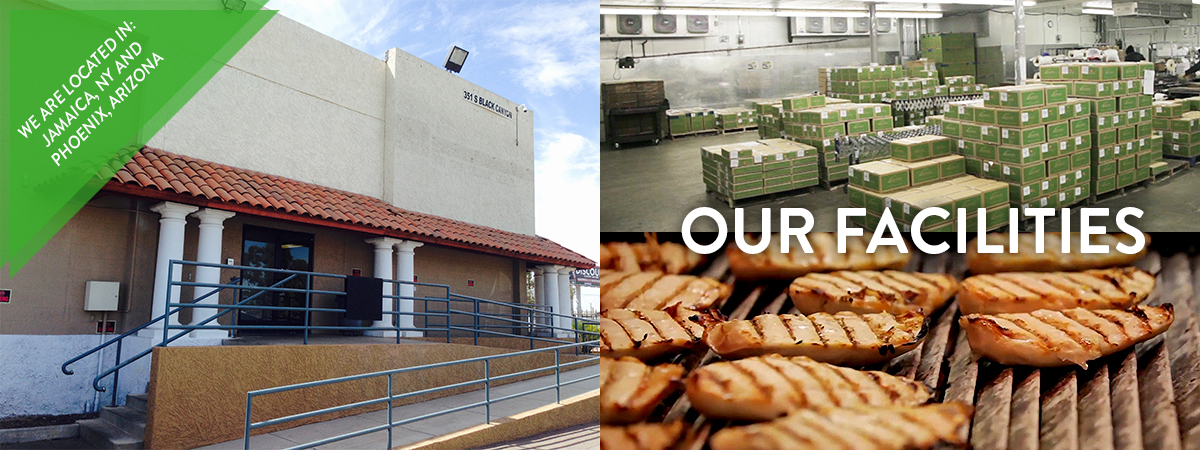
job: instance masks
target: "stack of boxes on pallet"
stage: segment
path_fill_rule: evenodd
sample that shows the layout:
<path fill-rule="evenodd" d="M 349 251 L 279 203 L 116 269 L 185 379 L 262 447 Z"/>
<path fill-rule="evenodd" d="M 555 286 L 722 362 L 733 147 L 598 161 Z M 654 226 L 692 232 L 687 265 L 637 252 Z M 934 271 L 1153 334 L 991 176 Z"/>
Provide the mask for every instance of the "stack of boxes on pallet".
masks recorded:
<path fill-rule="evenodd" d="M 610 113 L 633 109 L 662 107 L 666 102 L 663 80 L 626 80 L 624 81 L 609 81 L 601 83 L 601 107 L 605 121 L 604 125 L 610 137 L 635 136 L 655 132 L 656 120 L 661 120 L 661 111 L 650 114 L 620 114 L 610 115 Z"/>
<path fill-rule="evenodd" d="M 707 191 L 719 193 L 731 203 L 737 200 L 803 188 L 818 184 L 817 165 L 818 154 L 813 147 L 803 144 L 782 139 L 766 139 L 755 141 L 701 148 L 703 178 Z"/>
<path fill-rule="evenodd" d="M 666 112 L 671 136 L 675 137 L 718 130 L 716 114 L 714 110 L 710 108 L 688 108 L 686 109 L 671 109 Z"/>
<path fill-rule="evenodd" d="M 890 105 L 867 103 L 840 103 L 814 107 L 815 103 L 809 101 L 807 109 L 802 98 L 784 100 L 783 106 L 793 108 L 781 111 L 784 137 L 816 148 L 819 153 L 818 164 L 820 181 L 828 185 L 846 179 L 849 162 L 846 157 L 840 157 L 836 152 L 836 139 L 845 136 L 856 136 L 871 133 L 882 133 L 893 129 L 892 109 Z"/>
<path fill-rule="evenodd" d="M 742 129 L 752 128 L 757 126 L 756 114 L 753 109 L 745 108 L 725 108 L 715 110 L 717 129 L 724 132 Z"/>
<path fill-rule="evenodd" d="M 1194 97 L 1186 99 L 1153 102 L 1153 129 L 1162 133 L 1163 143 L 1162 154 L 1183 158 L 1189 158 L 1200 156 L 1200 97 Z M 1150 164 L 1152 175 L 1156 175 L 1166 169 L 1167 165 L 1160 162 Z"/>
<path fill-rule="evenodd" d="M 940 33 L 923 35 L 920 39 L 920 49 L 924 58 L 934 61 L 937 72 L 944 78 L 968 75 L 974 77 L 976 73 L 975 37 L 973 33 Z"/>
<path fill-rule="evenodd" d="M 1040 68 L 1043 81 L 1067 88 L 1069 95 L 1086 100 L 1090 114 L 1092 147 L 1090 156 L 1092 172 L 1091 195 L 1098 195 L 1148 179 L 1151 175 L 1150 164 L 1161 161 L 1162 149 L 1161 138 L 1153 135 L 1152 96 L 1144 93 L 1143 81 L 1147 71 L 1154 71 L 1151 63 L 1070 63 L 1045 65 Z M 1067 206 L 1060 201 L 1059 206 Z"/>
<path fill-rule="evenodd" d="M 1092 167 L 1091 160 L 1092 137 L 1089 118 L 1091 104 L 1084 100 L 1068 98 L 1068 88 L 1056 85 L 1028 85 L 985 89 L 984 99 L 949 103 L 945 108 L 941 134 L 955 139 L 954 151 L 966 157 L 966 170 L 968 174 L 1008 183 L 1010 204 L 1017 207 L 1055 207 L 1071 205 L 1088 197 L 1091 192 Z"/>
<path fill-rule="evenodd" d="M 857 220 L 859 224 L 869 228 L 877 227 L 884 210 L 888 210 L 903 230 L 909 230 L 917 213 L 924 209 L 939 207 L 952 213 L 948 219 L 935 218 L 936 222 L 928 220 L 922 224 L 922 231 L 954 231 L 958 226 L 954 209 L 963 208 L 969 211 L 967 226 L 974 230 L 977 225 L 979 207 L 988 209 L 986 229 L 995 229 L 1007 221 L 1008 190 L 1006 184 L 965 175 L 965 157 L 952 154 L 953 140 L 943 136 L 926 135 L 891 141 L 891 159 L 854 165 L 849 168 L 849 195 L 851 205 L 867 209 L 867 216 Z"/>
<path fill-rule="evenodd" d="M 975 84 L 974 76 L 959 76 L 949 77 L 939 80 L 937 72 L 917 67 L 907 68 L 898 66 L 833 67 L 828 89 L 832 96 L 860 103 L 878 102 L 888 100 L 908 100 L 951 95 L 968 95 L 978 93 L 983 87 Z"/>

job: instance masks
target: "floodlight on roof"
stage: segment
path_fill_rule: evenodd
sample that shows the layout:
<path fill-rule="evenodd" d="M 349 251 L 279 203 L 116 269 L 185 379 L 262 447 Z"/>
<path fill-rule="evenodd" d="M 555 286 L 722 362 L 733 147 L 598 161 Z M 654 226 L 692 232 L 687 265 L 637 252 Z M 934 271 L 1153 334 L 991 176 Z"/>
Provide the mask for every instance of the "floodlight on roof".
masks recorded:
<path fill-rule="evenodd" d="M 448 53 L 444 67 L 448 70 L 455 73 L 459 73 L 461 70 L 469 53 L 468 51 L 457 46 L 453 46 Z"/>

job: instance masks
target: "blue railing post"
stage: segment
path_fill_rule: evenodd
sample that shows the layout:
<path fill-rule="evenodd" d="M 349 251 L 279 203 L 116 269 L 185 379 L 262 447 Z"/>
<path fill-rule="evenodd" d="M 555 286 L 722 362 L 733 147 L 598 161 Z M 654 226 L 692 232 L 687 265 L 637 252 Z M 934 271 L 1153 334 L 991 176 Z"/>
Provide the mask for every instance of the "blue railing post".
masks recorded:
<path fill-rule="evenodd" d="M 490 409 L 491 405 L 490 392 L 490 360 L 484 360 L 484 365 L 485 397 L 485 417 L 486 423 L 490 424 Z"/>
<path fill-rule="evenodd" d="M 393 400 L 394 396 L 393 391 L 393 374 L 389 373 L 387 382 L 388 382 L 387 390 L 388 396 L 387 409 L 388 407 L 387 417 L 389 426 L 387 430 L 388 439 L 387 446 L 389 450 L 393 448 Z"/>
<path fill-rule="evenodd" d="M 114 372 L 114 377 L 112 397 L 112 402 L 111 406 L 116 407 L 117 405 L 118 394 L 117 393 L 119 389 L 119 371 Z M 122 344 L 123 340 L 118 340 L 116 348 L 116 356 L 114 366 L 120 364 L 121 360 Z"/>
<path fill-rule="evenodd" d="M 479 308 L 479 303 L 478 299 L 474 299 L 474 345 L 479 345 L 479 329 L 480 325 Z"/>
<path fill-rule="evenodd" d="M 171 289 L 173 282 L 173 278 L 174 260 L 168 262 L 168 267 L 166 293 L 164 300 L 164 312 L 168 314 L 164 320 L 162 346 L 165 347 L 168 343 L 168 336 L 171 323 L 171 310 L 170 306 L 171 300 Z"/>
<path fill-rule="evenodd" d="M 311 273 L 306 276 L 305 309 L 303 345 L 308 345 L 309 339 L 310 315 L 311 303 L 312 275 Z"/>
<path fill-rule="evenodd" d="M 561 374 L 561 369 L 559 351 L 558 349 L 553 350 L 555 362 L 555 378 L 556 403 L 561 403 L 561 387 L 562 385 L 560 376 Z"/>
<path fill-rule="evenodd" d="M 254 395 L 253 393 L 247 393 L 245 421 L 243 446 L 245 450 L 249 450 L 250 446 L 249 441 L 250 437 L 251 423 L 252 399 Z"/>

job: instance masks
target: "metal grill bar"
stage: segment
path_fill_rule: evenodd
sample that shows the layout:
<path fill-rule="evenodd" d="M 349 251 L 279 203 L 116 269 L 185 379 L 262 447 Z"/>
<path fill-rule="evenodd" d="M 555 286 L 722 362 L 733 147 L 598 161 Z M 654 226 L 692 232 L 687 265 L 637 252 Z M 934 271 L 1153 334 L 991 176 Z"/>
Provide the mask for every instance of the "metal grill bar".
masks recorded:
<path fill-rule="evenodd" d="M 968 436 L 973 448 L 1006 450 L 1029 449 L 1171 450 L 1200 447 L 1200 289 L 1200 258 L 1180 254 L 1164 257 L 1152 252 L 1137 266 L 1157 275 L 1157 288 L 1147 298 L 1146 304 L 1173 303 L 1177 319 L 1167 334 L 1091 364 L 1088 370 L 1076 368 L 1037 369 L 1005 366 L 988 362 L 976 362 L 957 322 L 959 313 L 954 302 L 933 317 L 926 340 L 916 349 L 876 369 L 922 381 L 936 390 L 935 399 L 964 402 L 977 408 Z M 787 281 L 737 285 L 723 255 L 702 271 L 703 275 L 734 284 L 734 293 L 724 309 L 730 319 L 744 319 L 767 313 L 795 312 L 786 293 Z M 659 416 L 663 420 L 684 419 L 693 425 L 693 431 L 706 434 L 727 425 L 726 421 L 710 421 L 691 409 L 686 397 L 679 394 Z M 965 258 L 960 255 L 917 256 L 910 263 L 907 270 L 948 273 L 961 277 L 966 273 Z M 690 371 L 717 358 L 709 350 L 702 355 L 688 355 L 677 360 Z"/>

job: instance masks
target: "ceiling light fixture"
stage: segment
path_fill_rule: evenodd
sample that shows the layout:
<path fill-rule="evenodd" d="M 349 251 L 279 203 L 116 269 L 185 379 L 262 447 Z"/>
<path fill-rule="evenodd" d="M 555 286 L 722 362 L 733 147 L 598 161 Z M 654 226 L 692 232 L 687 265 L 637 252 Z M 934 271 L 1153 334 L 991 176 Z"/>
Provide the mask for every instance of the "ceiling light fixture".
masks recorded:
<path fill-rule="evenodd" d="M 1113 10 L 1109 9 L 1087 8 L 1083 8 L 1081 12 L 1084 14 L 1097 15 L 1106 15 L 1110 16 L 1114 15 Z"/>

